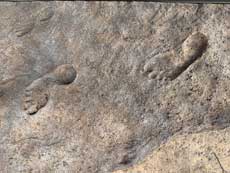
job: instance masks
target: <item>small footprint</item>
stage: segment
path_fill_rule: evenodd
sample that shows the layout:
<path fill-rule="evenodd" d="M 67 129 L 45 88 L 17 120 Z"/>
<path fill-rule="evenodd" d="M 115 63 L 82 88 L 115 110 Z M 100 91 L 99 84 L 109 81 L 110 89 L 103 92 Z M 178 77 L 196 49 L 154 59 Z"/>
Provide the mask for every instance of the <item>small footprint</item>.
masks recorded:
<path fill-rule="evenodd" d="M 54 10 L 50 7 L 46 7 L 46 8 L 41 9 L 37 14 L 36 16 L 28 21 L 21 21 L 22 23 L 17 24 L 13 29 L 14 32 L 17 37 L 22 37 L 27 34 L 29 33 L 41 23 L 45 22 L 52 18 L 54 14 Z"/>
<path fill-rule="evenodd" d="M 31 32 L 33 29 L 35 25 L 33 22 L 28 22 L 30 23 L 21 24 L 17 25 L 14 29 L 14 31 L 17 37 L 21 37 Z"/>
<path fill-rule="evenodd" d="M 150 79 L 165 80 L 173 80 L 177 78 L 180 75 L 193 63 L 200 57 L 201 57 L 203 53 L 206 49 L 208 43 L 207 39 L 205 35 L 199 32 L 196 32 L 192 34 L 183 42 L 182 47 L 182 56 L 178 55 L 178 56 L 177 60 L 172 53 L 165 53 L 154 57 L 148 61 L 146 63 L 143 68 L 143 74 L 146 74 Z"/>
<path fill-rule="evenodd" d="M 51 87 L 54 85 L 66 85 L 71 83 L 75 80 L 76 76 L 76 71 L 72 65 L 68 64 L 64 64 L 59 66 L 51 72 L 36 80 L 31 83 L 25 90 L 25 94 L 23 100 L 23 107 L 27 114 L 32 115 L 39 111 L 40 109 L 46 105 L 49 99 L 50 94 L 49 93 L 49 87 Z"/>
<path fill-rule="evenodd" d="M 53 17 L 54 13 L 53 9 L 50 7 L 46 7 L 48 8 L 45 8 L 39 11 L 38 16 L 37 17 L 40 22 L 43 22 L 48 20 Z"/>

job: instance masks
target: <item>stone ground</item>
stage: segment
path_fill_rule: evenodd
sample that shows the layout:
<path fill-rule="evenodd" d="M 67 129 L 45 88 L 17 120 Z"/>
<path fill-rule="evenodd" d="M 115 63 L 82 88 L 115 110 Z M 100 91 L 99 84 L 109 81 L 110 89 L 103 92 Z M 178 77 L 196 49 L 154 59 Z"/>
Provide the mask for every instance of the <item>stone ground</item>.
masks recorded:
<path fill-rule="evenodd" d="M 230 129 L 224 130 L 200 133 L 198 134 L 182 135 L 173 137 L 165 144 L 164 144 L 156 150 L 140 163 L 130 168 L 123 170 L 113 172 L 115 173 L 162 173 L 160 172 L 169 173 L 224 173 L 230 173 L 230 152 L 229 147 L 230 143 L 229 136 Z"/>
<path fill-rule="evenodd" d="M 109 173 L 121 169 L 125 172 L 170 173 L 215 173 L 220 173 L 230 171 L 229 141 L 230 111 L 230 72 L 229 68 L 230 62 L 229 53 L 230 39 L 230 5 L 173 4 L 146 2 L 0 2 L 0 146 L 0 173 L 48 173 L 52 172 L 59 173 Z"/>

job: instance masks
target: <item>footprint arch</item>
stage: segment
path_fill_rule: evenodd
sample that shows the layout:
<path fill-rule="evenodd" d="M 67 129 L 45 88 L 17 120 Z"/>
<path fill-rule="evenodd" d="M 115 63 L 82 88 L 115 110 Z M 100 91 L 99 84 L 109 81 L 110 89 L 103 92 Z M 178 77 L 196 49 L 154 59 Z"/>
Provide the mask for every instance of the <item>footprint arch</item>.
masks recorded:
<path fill-rule="evenodd" d="M 23 99 L 23 107 L 26 113 L 30 115 L 37 113 L 40 109 L 46 105 L 49 99 L 50 95 L 49 91 L 50 87 L 51 87 L 55 85 L 67 85 L 71 83 L 76 79 L 77 73 L 74 67 L 70 64 L 64 64 L 57 67 L 51 72 L 45 75 L 40 78 L 33 81 L 25 90 L 25 91 Z"/>

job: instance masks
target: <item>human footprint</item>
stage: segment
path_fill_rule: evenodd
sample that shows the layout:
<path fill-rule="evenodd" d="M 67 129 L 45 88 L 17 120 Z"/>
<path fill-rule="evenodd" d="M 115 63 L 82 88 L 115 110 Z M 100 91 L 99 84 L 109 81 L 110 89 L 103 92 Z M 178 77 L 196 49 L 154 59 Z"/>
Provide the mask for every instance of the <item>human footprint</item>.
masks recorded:
<path fill-rule="evenodd" d="M 25 89 L 25 93 L 23 101 L 24 110 L 25 110 L 27 114 L 31 115 L 36 113 L 37 112 L 43 107 L 46 105 L 49 99 L 49 87 L 51 87 L 54 85 L 64 85 L 72 83 L 75 80 L 76 76 L 76 71 L 72 65 L 68 64 L 64 64 L 59 66 L 53 70 L 53 71 L 34 81 Z"/>
<path fill-rule="evenodd" d="M 155 57 L 154 57 L 146 62 L 143 68 L 143 74 L 147 74 L 148 78 L 152 79 L 163 80 L 161 79 L 168 80 L 173 80 L 175 79 L 181 74 L 193 63 L 199 58 L 201 57 L 203 53 L 206 49 L 208 43 L 207 39 L 205 35 L 199 32 L 196 32 L 192 34 L 183 42 L 182 47 L 182 55 L 180 56 L 176 59 L 172 54 L 168 53 L 161 54 Z"/>

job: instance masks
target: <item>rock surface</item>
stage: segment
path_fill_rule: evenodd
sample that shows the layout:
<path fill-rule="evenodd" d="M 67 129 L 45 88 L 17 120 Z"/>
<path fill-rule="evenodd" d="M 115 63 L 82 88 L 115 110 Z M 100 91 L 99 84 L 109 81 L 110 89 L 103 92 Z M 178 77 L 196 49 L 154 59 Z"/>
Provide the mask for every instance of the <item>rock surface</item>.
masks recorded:
<path fill-rule="evenodd" d="M 171 138 L 168 142 L 156 150 L 139 164 L 125 170 L 116 171 L 115 173 L 171 173 L 230 173 L 230 152 L 229 148 L 230 144 L 230 130 L 226 128 L 226 130 L 207 132 L 196 134 L 175 136 Z"/>
<path fill-rule="evenodd" d="M 4 173 L 56 172 L 81 173 L 107 173 L 126 168 L 131 172 L 144 172 L 142 168 L 133 165 L 148 159 L 140 165 L 149 167 L 145 172 L 176 172 L 180 173 L 195 172 L 221 172 L 221 164 L 228 171 L 230 160 L 229 156 L 230 96 L 229 44 L 230 30 L 230 5 L 169 4 L 148 2 L 14 2 L 1 2 L 0 11 L 0 81 L 0 170 Z"/>

